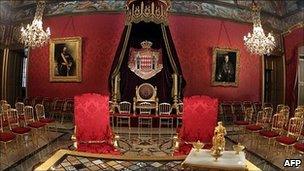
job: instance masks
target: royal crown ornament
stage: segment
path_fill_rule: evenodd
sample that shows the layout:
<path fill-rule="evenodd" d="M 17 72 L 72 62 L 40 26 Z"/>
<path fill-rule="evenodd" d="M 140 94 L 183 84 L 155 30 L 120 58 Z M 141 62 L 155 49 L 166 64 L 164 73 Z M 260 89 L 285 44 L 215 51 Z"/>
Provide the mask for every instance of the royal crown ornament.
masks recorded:
<path fill-rule="evenodd" d="M 145 49 L 152 48 L 150 47 L 154 44 L 150 41 L 144 40 L 146 41 L 144 41 L 140 43 L 142 47 L 143 48 Z"/>

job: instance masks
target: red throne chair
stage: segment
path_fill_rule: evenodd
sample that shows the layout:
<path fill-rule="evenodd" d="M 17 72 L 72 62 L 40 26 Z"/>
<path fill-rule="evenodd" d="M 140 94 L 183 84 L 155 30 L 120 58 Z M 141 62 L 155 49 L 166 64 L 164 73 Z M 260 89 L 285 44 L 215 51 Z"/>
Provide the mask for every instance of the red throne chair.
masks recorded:
<path fill-rule="evenodd" d="M 109 120 L 109 100 L 108 96 L 102 96 L 98 94 L 83 94 L 75 97 L 75 133 L 77 145 L 77 151 L 96 153 L 113 154 L 120 154 L 118 150 L 114 147 L 113 142 L 113 136 Z"/>
<path fill-rule="evenodd" d="M 218 100 L 211 98 L 207 96 L 193 96 L 191 97 L 184 98 L 184 112 L 182 118 L 182 123 L 183 123 L 178 136 L 178 140 L 179 144 L 174 153 L 174 155 L 187 155 L 190 151 L 192 147 L 192 143 L 198 141 L 202 142 L 205 144 L 204 148 L 212 148 L 212 139 L 217 120 L 218 110 Z"/>

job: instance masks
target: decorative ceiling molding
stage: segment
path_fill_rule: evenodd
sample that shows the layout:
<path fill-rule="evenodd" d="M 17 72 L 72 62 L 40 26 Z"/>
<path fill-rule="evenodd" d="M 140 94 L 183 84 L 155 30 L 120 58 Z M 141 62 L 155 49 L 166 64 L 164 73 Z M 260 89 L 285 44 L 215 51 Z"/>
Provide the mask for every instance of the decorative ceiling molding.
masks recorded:
<path fill-rule="evenodd" d="M 289 16 L 282 19 L 282 23 L 284 24 L 284 31 L 289 29 L 290 27 L 295 25 L 299 23 L 304 23 L 304 10 L 301 11 Z"/>
<path fill-rule="evenodd" d="M 171 13 L 215 17 L 219 18 L 223 18 L 240 22 L 251 23 L 251 15 L 250 11 L 251 1 L 231 0 L 179 0 L 174 0 L 172 3 Z M 54 0 L 56 1 L 48 1 L 44 16 L 48 17 L 51 16 L 82 13 L 99 12 L 121 12 L 125 11 L 125 0 L 110 0 L 88 1 L 72 1 L 68 0 L 64 1 Z M 281 31 L 285 30 L 292 25 L 303 20 L 303 11 L 297 10 L 296 0 L 292 0 L 281 2 L 269 1 L 257 1 L 262 6 L 263 10 L 261 16 L 262 20 L 262 24 L 265 24 L 276 30 Z M 0 13 L 0 17 L 7 18 L 11 21 L 19 23 L 33 18 L 35 11 L 35 1 L 26 1 L 26 4 L 19 3 L 11 5 L 13 12 L 1 9 Z M 284 15 L 288 15 L 285 18 Z"/>

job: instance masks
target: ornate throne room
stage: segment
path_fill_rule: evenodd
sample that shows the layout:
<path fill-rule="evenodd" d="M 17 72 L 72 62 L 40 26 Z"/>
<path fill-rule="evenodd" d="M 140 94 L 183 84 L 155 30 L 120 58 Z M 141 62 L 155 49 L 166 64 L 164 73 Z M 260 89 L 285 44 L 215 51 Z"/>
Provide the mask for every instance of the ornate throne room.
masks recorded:
<path fill-rule="evenodd" d="M 126 170 L 246 170 L 251 171 L 304 170 L 304 0 L 298 0 L 45 0 L 0 0 L 0 170 Z"/>

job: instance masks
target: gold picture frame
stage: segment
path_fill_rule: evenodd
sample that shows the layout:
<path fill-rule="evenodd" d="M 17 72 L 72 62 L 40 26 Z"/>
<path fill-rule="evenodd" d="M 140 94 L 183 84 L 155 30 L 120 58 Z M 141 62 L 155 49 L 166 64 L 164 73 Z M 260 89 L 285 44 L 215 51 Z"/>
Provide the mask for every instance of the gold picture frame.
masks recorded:
<path fill-rule="evenodd" d="M 64 38 L 54 38 L 50 40 L 49 58 L 50 82 L 81 82 L 82 80 L 82 41 L 81 37 L 66 37 Z"/>
<path fill-rule="evenodd" d="M 213 48 L 212 73 L 212 77 L 211 84 L 214 86 L 233 86 L 237 87 L 239 83 L 239 73 L 240 63 L 239 65 L 240 52 L 238 49 L 226 48 L 215 47 Z"/>

